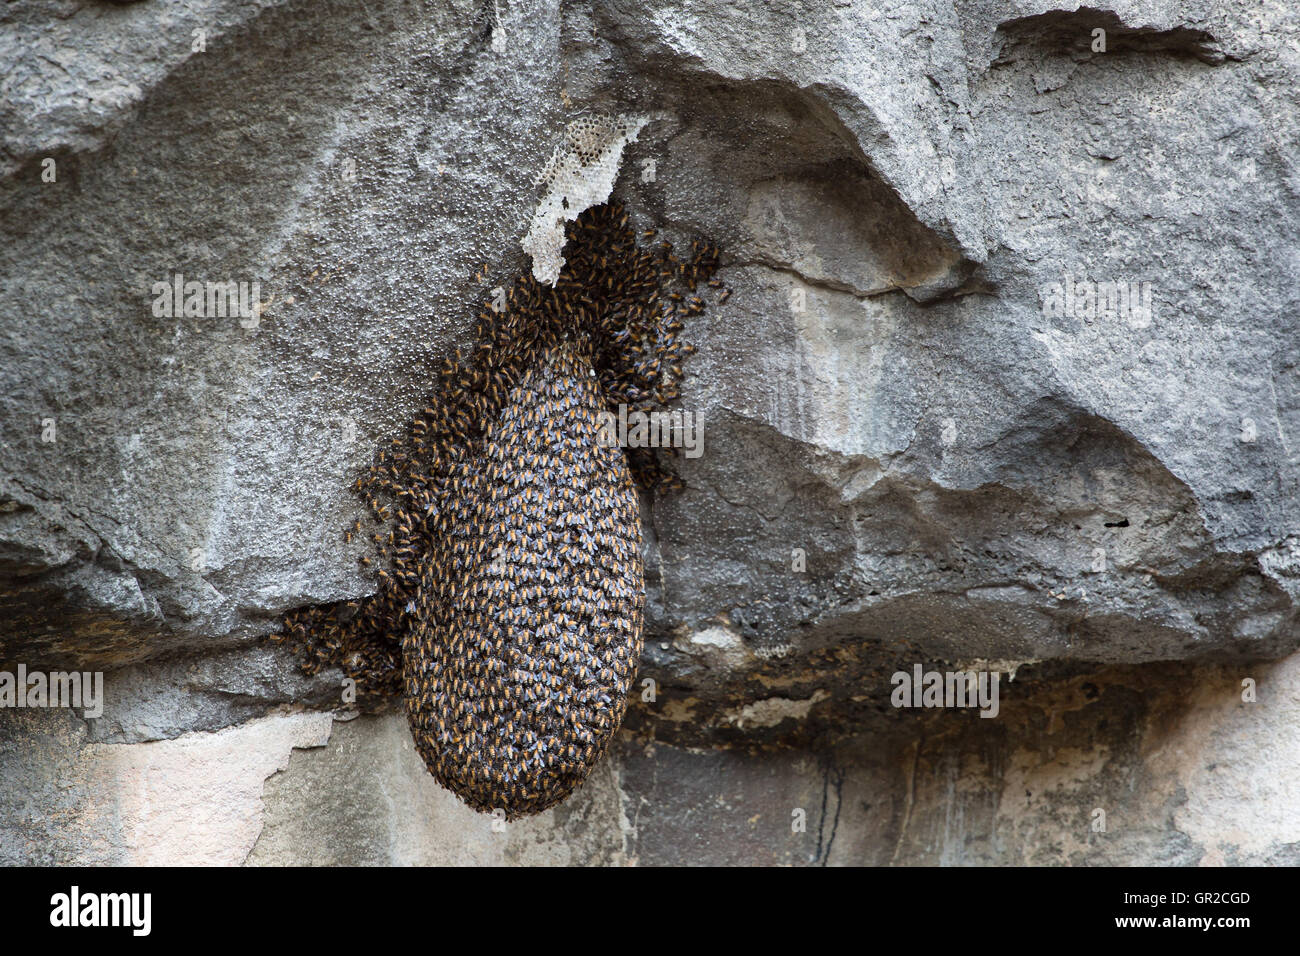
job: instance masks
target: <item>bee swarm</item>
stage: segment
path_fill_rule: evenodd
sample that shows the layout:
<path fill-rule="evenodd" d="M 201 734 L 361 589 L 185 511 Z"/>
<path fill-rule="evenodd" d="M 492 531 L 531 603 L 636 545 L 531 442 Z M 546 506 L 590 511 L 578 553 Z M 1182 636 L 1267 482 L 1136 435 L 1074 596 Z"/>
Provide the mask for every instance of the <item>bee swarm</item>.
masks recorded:
<path fill-rule="evenodd" d="M 642 247 L 618 203 L 586 210 L 568 229 L 565 265 L 553 289 L 526 274 L 513 282 L 501 312 L 485 307 L 475 328 L 475 346 L 442 369 L 434 398 L 356 484 L 387 534 L 377 535 L 379 592 L 367 599 L 292 611 L 276 638 L 294 647 L 309 674 L 334 665 L 355 681 L 360 701 L 402 693 L 416 747 L 433 776 L 477 811 L 503 810 L 511 818 L 552 807 L 577 789 L 604 753 L 622 720 L 641 651 L 644 589 L 636 482 L 652 491 L 681 486 L 648 448 L 621 449 L 600 440 L 600 415 L 607 409 L 647 410 L 678 398 L 684 360 L 694 349 L 679 338 L 686 317 L 704 310 L 697 287 L 716 287 L 717 248 L 697 241 L 688 260 L 674 256 L 669 242 Z"/>

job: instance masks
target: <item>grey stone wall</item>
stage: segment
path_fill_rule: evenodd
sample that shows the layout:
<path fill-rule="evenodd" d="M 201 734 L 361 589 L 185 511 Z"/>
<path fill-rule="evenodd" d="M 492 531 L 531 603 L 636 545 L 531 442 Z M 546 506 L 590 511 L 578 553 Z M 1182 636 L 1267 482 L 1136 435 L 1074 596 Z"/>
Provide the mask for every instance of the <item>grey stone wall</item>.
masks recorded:
<path fill-rule="evenodd" d="M 807 2 L 297 2 L 17 0 L 0 18 L 0 663 L 106 671 L 105 713 L 0 709 L 0 861 L 13 862 L 1145 863 L 1296 862 L 1300 632 L 1300 337 L 1297 333 L 1297 14 L 1288 2 Z M 503 829 L 462 807 L 423 773 L 397 709 L 359 715 L 340 701 L 337 673 L 308 678 L 263 639 L 287 608 L 369 594 L 375 584 L 341 534 L 359 510 L 350 481 L 421 403 L 436 364 L 464 339 L 480 296 L 531 264 L 522 247 L 565 124 L 582 115 L 646 117 L 612 186 L 642 228 L 718 241 L 731 298 L 698 320 L 682 403 L 704 420 L 705 454 L 681 463 L 687 491 L 643 502 L 650 611 L 642 676 L 655 682 L 654 700 L 635 699 L 614 754 L 570 804 Z M 891 674 L 917 666 L 1002 673 L 999 716 L 892 708 Z M 155 315 L 153 285 L 185 279 L 259 282 L 265 307 L 250 318 Z M 1118 283 L 1136 294 L 1105 310 L 1088 293 Z"/>

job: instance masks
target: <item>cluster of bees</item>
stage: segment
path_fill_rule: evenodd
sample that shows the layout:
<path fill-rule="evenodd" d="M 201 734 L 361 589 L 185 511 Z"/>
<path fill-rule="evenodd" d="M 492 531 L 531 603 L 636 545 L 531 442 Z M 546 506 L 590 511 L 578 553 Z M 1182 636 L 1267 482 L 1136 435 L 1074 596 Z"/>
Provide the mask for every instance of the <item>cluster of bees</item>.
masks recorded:
<path fill-rule="evenodd" d="M 600 440 L 600 413 L 624 403 L 631 410 L 649 411 L 679 396 L 683 360 L 694 351 L 680 336 L 686 318 L 704 311 L 703 288 L 719 288 L 717 247 L 696 241 L 689 257 L 678 258 L 669 243 L 640 243 L 624 209 L 612 203 L 590 209 L 568 228 L 565 267 L 553 288 L 526 274 L 513 282 L 500 312 L 485 306 L 474 329 L 474 347 L 444 364 L 433 399 L 357 483 L 379 525 L 378 592 L 368 599 L 294 611 L 277 637 L 295 648 L 309 673 L 334 665 L 356 682 L 359 703 L 401 693 L 418 752 L 435 778 L 475 809 L 515 816 L 543 811 L 578 788 L 604 753 L 622 720 L 641 651 L 644 587 L 636 484 L 657 491 L 681 485 L 652 448 L 612 448 Z"/>

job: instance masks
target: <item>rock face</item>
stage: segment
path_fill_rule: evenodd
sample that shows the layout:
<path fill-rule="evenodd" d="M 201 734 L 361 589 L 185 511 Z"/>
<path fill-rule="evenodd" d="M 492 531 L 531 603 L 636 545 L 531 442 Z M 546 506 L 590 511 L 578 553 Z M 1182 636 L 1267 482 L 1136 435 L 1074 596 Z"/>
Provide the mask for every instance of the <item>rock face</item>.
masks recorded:
<path fill-rule="evenodd" d="M 1036 2 L 630 3 L 297 2 L 23 0 L 0 11 L 0 424 L 0 662 L 107 672 L 103 715 L 0 709 L 0 860 L 13 861 L 428 862 L 1295 862 L 1300 604 L 1300 352 L 1296 217 L 1300 17 L 1282 0 L 1074 5 Z M 605 178 L 642 228 L 718 241 L 730 298 L 695 324 L 682 403 L 704 422 L 704 454 L 680 462 L 685 492 L 642 499 L 648 640 L 626 728 L 608 764 L 565 806 L 498 832 L 424 777 L 396 710 L 350 717 L 334 673 L 307 678 L 261 639 L 287 609 L 371 593 L 364 538 L 341 540 L 360 508 L 351 480 L 420 404 L 438 362 L 464 340 L 482 297 L 526 268 L 560 167 L 577 176 L 576 204 L 601 201 Z M 999 716 L 891 707 L 892 674 L 914 668 L 1001 672 Z M 184 281 L 257 284 L 258 309 L 173 315 L 160 298 Z M 598 149 L 590 178 L 564 156 L 578 116 L 626 132 Z"/>

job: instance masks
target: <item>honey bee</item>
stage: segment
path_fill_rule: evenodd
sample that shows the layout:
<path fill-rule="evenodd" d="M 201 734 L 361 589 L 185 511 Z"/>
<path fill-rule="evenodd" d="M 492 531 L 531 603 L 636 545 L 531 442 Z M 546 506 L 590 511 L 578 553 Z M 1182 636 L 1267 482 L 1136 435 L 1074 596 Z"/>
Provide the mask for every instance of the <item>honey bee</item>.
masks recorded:
<path fill-rule="evenodd" d="M 355 483 L 381 526 L 375 537 L 380 592 L 332 623 L 317 609 L 305 609 L 281 635 L 306 649 L 308 667 L 337 662 L 371 694 L 405 693 L 413 740 L 431 773 L 477 810 L 505 807 L 510 817 L 543 809 L 563 799 L 586 775 L 621 718 L 621 697 L 631 682 L 640 645 L 639 618 L 628 617 L 628 597 L 642 589 L 634 482 L 659 490 L 675 484 L 650 449 L 606 449 L 593 439 L 599 412 L 623 402 L 644 412 L 678 395 L 683 359 L 694 351 L 679 336 L 686 318 L 705 309 L 693 292 L 698 281 L 716 288 L 716 247 L 697 239 L 686 261 L 673 255 L 671 242 L 640 248 L 625 211 L 613 203 L 584 212 L 574 227 L 561 278 L 553 290 L 526 274 L 508 286 L 506 312 L 478 308 L 472 348 L 455 350 L 437 373 L 434 397 Z M 414 663 L 407 686 L 401 680 L 403 657 Z"/>

